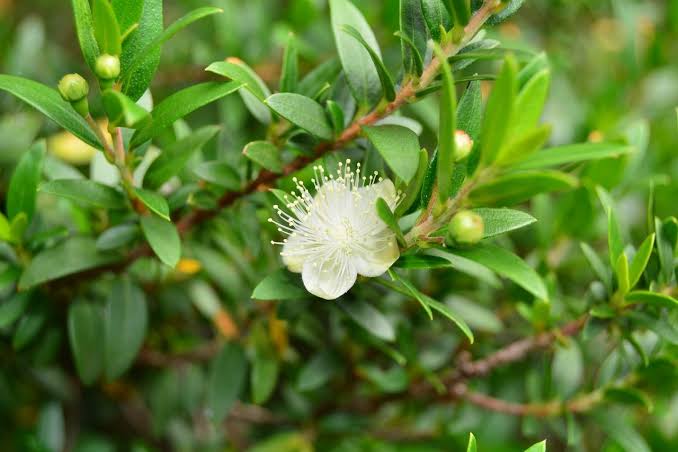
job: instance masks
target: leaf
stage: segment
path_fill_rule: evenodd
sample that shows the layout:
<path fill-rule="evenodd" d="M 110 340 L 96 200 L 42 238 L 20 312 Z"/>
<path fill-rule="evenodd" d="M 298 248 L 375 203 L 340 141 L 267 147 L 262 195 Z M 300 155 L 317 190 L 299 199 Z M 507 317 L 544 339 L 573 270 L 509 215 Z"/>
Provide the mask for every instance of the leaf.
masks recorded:
<path fill-rule="evenodd" d="M 449 261 L 454 269 L 486 283 L 493 288 L 501 288 L 501 282 L 497 277 L 494 272 L 489 269 L 485 266 L 463 257 L 454 254 L 449 248 L 443 247 L 439 247 L 428 251 L 428 254 L 435 256 L 441 257 Z"/>
<path fill-rule="evenodd" d="M 423 65 L 424 67 L 423 59 L 417 48 L 416 44 L 412 41 L 410 37 L 400 31 L 398 31 L 393 34 L 401 40 L 401 45 L 409 47 L 412 56 L 412 60 L 414 65 L 414 74 L 421 75 L 423 71 Z"/>
<path fill-rule="evenodd" d="M 119 25 L 110 2 L 107 0 L 92 0 L 92 20 L 94 29 L 94 33 L 100 52 L 104 54 L 114 55 L 118 56 L 122 53 L 121 44 L 121 38 Z"/>
<path fill-rule="evenodd" d="M 397 218 L 402 216 L 417 202 L 424 180 L 428 167 L 428 152 L 424 149 L 419 150 L 419 160 L 416 173 L 407 187 L 403 196 L 398 204 L 394 213 Z"/>
<path fill-rule="evenodd" d="M 31 300 L 30 294 L 26 292 L 21 292 L 12 295 L 8 300 L 3 301 L 0 305 L 0 330 L 5 330 L 14 324 L 26 311 Z"/>
<path fill-rule="evenodd" d="M 532 154 L 525 159 L 512 166 L 512 169 L 524 170 L 533 169 L 545 168 L 568 164 L 578 163 L 586 161 L 610 158 L 616 158 L 634 151 L 633 147 L 621 144 L 609 143 L 582 143 L 580 144 L 566 145 L 548 149 Z"/>
<path fill-rule="evenodd" d="M 555 191 L 562 191 L 574 188 L 578 185 L 578 179 L 566 173 L 550 170 L 541 171 L 529 171 L 514 173 L 499 177 L 488 183 L 479 185 L 471 192 L 471 198 L 475 204 L 488 205 L 499 205 L 503 206 L 514 205 L 527 200 L 540 193 Z"/>
<path fill-rule="evenodd" d="M 205 162 L 195 167 L 194 172 L 197 176 L 206 181 L 234 191 L 239 190 L 241 186 L 241 181 L 240 176 L 226 161 L 214 161 L 210 162 Z"/>
<path fill-rule="evenodd" d="M 463 318 L 446 305 L 437 301 L 437 300 L 431 298 L 424 294 L 421 294 L 428 306 L 446 317 L 458 326 L 468 339 L 472 345 L 474 342 L 474 336 L 471 330 Z"/>
<path fill-rule="evenodd" d="M 221 351 L 212 362 L 209 379 L 207 387 L 207 405 L 211 420 L 216 424 L 220 424 L 240 395 L 244 386 L 247 372 L 247 362 L 243 351 L 238 344 L 232 342 L 224 345 Z"/>
<path fill-rule="evenodd" d="M 94 133 L 90 130 L 88 125 L 84 119 L 76 113 L 69 103 L 63 100 L 58 92 L 51 88 L 34 81 L 19 77 L 0 74 L 0 90 L 6 91 L 22 100 L 35 108 L 50 119 L 88 144 L 99 149 L 102 148 Z"/>
<path fill-rule="evenodd" d="M 283 169 L 280 152 L 276 146 L 269 142 L 265 141 L 254 141 L 247 144 L 243 150 L 243 154 L 249 159 L 266 169 L 275 173 L 281 173 Z"/>
<path fill-rule="evenodd" d="M 295 92 L 299 74 L 298 61 L 298 55 L 297 42 L 292 32 L 288 36 L 287 42 L 283 56 L 283 60 L 280 79 L 280 92 Z"/>
<path fill-rule="evenodd" d="M 221 130 L 219 126 L 206 126 L 197 130 L 191 134 L 165 147 L 159 157 L 154 160 L 146 173 L 144 181 L 147 186 L 153 189 L 158 188 L 172 177 L 180 173 L 186 166 L 192 155 L 199 150 Z"/>
<path fill-rule="evenodd" d="M 324 351 L 318 353 L 304 365 L 298 375 L 297 379 L 296 386 L 299 391 L 305 392 L 314 390 L 326 384 L 339 369 L 339 365 L 333 355 L 329 351 Z"/>
<path fill-rule="evenodd" d="M 495 314 L 494 310 L 486 307 L 474 301 L 458 296 L 452 296 L 445 300 L 445 305 L 449 306 L 458 316 L 465 320 L 470 327 L 479 331 L 494 334 L 498 334 L 503 330 L 504 326 L 499 317 Z"/>
<path fill-rule="evenodd" d="M 313 135 L 324 140 L 331 140 L 333 136 L 332 128 L 327 119 L 324 110 L 321 105 L 312 99 L 296 93 L 279 93 L 271 95 L 264 102 L 275 112 L 295 125 L 303 129 Z"/>
<path fill-rule="evenodd" d="M 201 7 L 189 12 L 177 20 L 164 30 L 157 34 L 150 40 L 146 42 L 124 68 L 124 72 L 126 75 L 126 81 L 138 69 L 148 66 L 152 66 L 163 44 L 170 39 L 180 31 L 196 21 L 214 14 L 223 13 L 222 9 L 214 7 Z"/>
<path fill-rule="evenodd" d="M 441 38 L 441 29 L 448 30 L 452 28 L 452 24 L 449 13 L 441 0 L 421 0 L 421 6 L 422 14 L 426 22 L 427 27 L 431 36 L 436 42 L 440 42 Z"/>
<path fill-rule="evenodd" d="M 455 19 L 455 22 L 459 24 L 464 26 L 468 24 L 470 17 L 470 7 L 469 0 L 445 0 L 451 8 L 451 12 Z"/>
<path fill-rule="evenodd" d="M 654 218 L 654 225 L 656 236 L 656 244 L 657 252 L 662 273 L 665 284 L 670 284 L 674 276 L 674 271 L 675 267 L 674 260 L 674 255 L 676 247 L 676 242 L 678 238 L 678 221 L 673 217 L 669 217 L 663 222 L 658 218 Z"/>
<path fill-rule="evenodd" d="M 148 112 L 125 95 L 117 91 L 112 90 L 108 90 L 103 93 L 102 100 L 103 106 L 107 116 L 110 120 L 111 126 L 116 126 L 136 129 L 145 126 L 152 118 Z"/>
<path fill-rule="evenodd" d="M 22 156 L 13 173 L 9 183 L 6 206 L 8 216 L 10 221 L 14 219 L 19 213 L 23 212 L 26 216 L 29 223 L 32 218 L 35 211 L 36 204 L 37 190 L 42 170 L 43 161 L 46 150 L 44 140 L 36 143 Z"/>
<path fill-rule="evenodd" d="M 94 28 L 91 9 L 89 0 L 72 0 L 72 4 L 73 8 L 75 25 L 78 39 L 84 58 L 90 69 L 94 70 L 95 66 L 96 60 L 100 54 L 99 48 L 94 33 Z"/>
<path fill-rule="evenodd" d="M 164 197 L 157 193 L 152 191 L 138 188 L 133 189 L 137 196 L 148 209 L 162 218 L 170 222 L 170 212 L 168 204 Z"/>
<path fill-rule="evenodd" d="M 513 106 L 516 95 L 517 84 L 516 80 L 517 64 L 513 55 L 508 55 L 487 102 L 482 125 L 481 138 L 481 161 L 486 165 L 492 164 L 495 160 L 500 150 L 506 136 L 511 120 L 513 112 Z"/>
<path fill-rule="evenodd" d="M 399 243 L 404 244 L 405 242 L 402 232 L 395 217 L 388 204 L 383 198 L 379 197 L 376 201 L 376 210 L 379 217 L 386 225 L 392 231 L 396 234 L 397 239 Z"/>
<path fill-rule="evenodd" d="M 139 233 L 139 227 L 135 224 L 119 224 L 121 225 L 114 226 L 104 231 L 96 240 L 96 249 L 100 251 L 105 251 L 114 250 L 132 242 L 132 241 L 138 237 Z"/>
<path fill-rule="evenodd" d="M 510 166 L 513 162 L 521 160 L 535 153 L 541 148 L 551 135 L 552 129 L 551 125 L 545 125 L 536 127 L 503 147 L 496 159 L 496 164 L 502 166 Z"/>
<path fill-rule="evenodd" d="M 610 266 L 614 268 L 618 262 L 619 256 L 623 253 L 624 245 L 621 234 L 619 223 L 613 206 L 610 206 L 608 213 L 608 243 Z"/>
<path fill-rule="evenodd" d="M 367 331 L 377 337 L 385 341 L 392 342 L 396 338 L 394 326 L 390 322 L 382 313 L 373 306 L 364 301 L 358 299 L 347 301 L 340 299 L 335 302 L 350 318 Z"/>
<path fill-rule="evenodd" d="M 436 54 L 441 61 L 441 74 L 443 85 L 440 101 L 439 117 L 440 121 L 438 133 L 437 174 L 436 180 L 438 188 L 439 198 L 440 203 L 446 201 L 452 194 L 452 179 L 451 175 L 455 165 L 455 142 L 456 120 L 456 91 L 450 66 L 439 47 L 435 47 Z"/>
<path fill-rule="evenodd" d="M 151 113 L 152 117 L 151 123 L 135 132 L 130 142 L 130 147 L 136 147 L 158 135 L 162 130 L 171 125 L 177 120 L 210 103 L 220 99 L 238 90 L 242 85 L 236 82 L 221 83 L 217 82 L 205 82 L 181 90 L 168 97 L 155 107 Z"/>
<path fill-rule="evenodd" d="M 491 25 L 499 24 L 518 11 L 525 1 L 526 0 L 509 0 L 504 2 L 506 5 L 488 19 L 487 23 Z"/>
<path fill-rule="evenodd" d="M 532 76 L 518 94 L 515 102 L 515 106 L 510 126 L 511 134 L 515 136 L 521 136 L 536 126 L 541 116 L 547 98 L 550 81 L 550 72 L 547 68 Z"/>
<path fill-rule="evenodd" d="M 505 208 L 496 209 L 494 208 L 478 208 L 472 210 L 483 218 L 484 228 L 484 233 L 483 238 L 488 238 L 518 229 L 529 225 L 537 221 L 536 219 L 526 212 Z"/>
<path fill-rule="evenodd" d="M 611 276 L 607 268 L 599 257 L 593 249 L 587 244 L 582 242 L 580 246 L 585 256 L 591 267 L 599 278 L 604 283 L 608 290 L 611 290 Z"/>
<path fill-rule="evenodd" d="M 544 440 L 540 442 L 533 445 L 527 449 L 526 448 L 525 452 L 546 452 L 546 440 Z"/>
<path fill-rule="evenodd" d="M 393 101 L 396 95 L 393 81 L 379 54 L 369 45 L 356 29 L 347 24 L 341 27 L 343 31 L 351 36 L 359 42 L 368 52 L 377 71 L 384 95 L 385 98 L 389 101 Z"/>
<path fill-rule="evenodd" d="M 343 130 L 345 126 L 345 120 L 344 113 L 340 105 L 336 102 L 330 99 L 326 103 L 326 107 L 332 126 L 335 135 L 340 135 Z"/>
<path fill-rule="evenodd" d="M 626 302 L 637 303 L 652 304 L 672 308 L 678 308 L 678 300 L 668 295 L 660 293 L 644 290 L 630 291 L 625 297 Z"/>
<path fill-rule="evenodd" d="M 539 299 L 548 300 L 548 292 L 540 276 L 520 258 L 507 250 L 498 246 L 490 244 L 480 244 L 468 249 L 455 249 L 448 252 L 471 260 L 478 263 L 511 280 L 532 294 Z"/>
<path fill-rule="evenodd" d="M 39 187 L 38 191 L 60 197 L 76 201 L 77 203 L 106 209 L 123 209 L 127 208 L 127 201 L 122 193 L 110 186 L 98 183 L 91 180 L 81 179 L 59 179 L 43 183 Z"/>
<path fill-rule="evenodd" d="M 104 344 L 102 332 L 104 328 L 101 309 L 97 306 L 87 303 L 80 302 L 71 305 L 68 314 L 68 329 L 70 344 L 78 374 L 83 383 L 87 385 L 94 383 L 101 374 L 104 366 L 104 356 L 102 352 Z"/>
<path fill-rule="evenodd" d="M 433 317 L 431 309 L 425 298 L 424 294 L 419 291 L 410 281 L 402 277 L 396 272 L 390 269 L 389 268 L 388 273 L 390 277 L 401 285 L 406 289 L 406 293 L 409 293 L 414 299 L 418 301 L 428 316 L 431 321 Z"/>
<path fill-rule="evenodd" d="M 167 265 L 174 268 L 180 259 L 181 253 L 181 243 L 178 231 L 173 223 L 156 215 L 151 214 L 140 217 L 140 224 L 143 232 L 150 246 L 158 258 Z"/>
<path fill-rule="evenodd" d="M 12 339 L 12 346 L 16 351 L 24 348 L 34 340 L 45 324 L 47 320 L 47 312 L 43 306 L 35 306 L 23 315 L 16 327 Z"/>
<path fill-rule="evenodd" d="M 19 281 L 19 290 L 25 290 L 39 284 L 85 270 L 105 265 L 115 261 L 119 258 L 113 254 L 99 253 L 96 249 L 94 240 L 87 237 L 73 237 L 53 247 L 42 251 L 33 258 L 24 271 Z"/>
<path fill-rule="evenodd" d="M 124 373 L 132 364 L 145 338 L 148 321 L 148 316 L 145 295 L 139 288 L 132 284 L 129 278 L 122 278 L 113 282 L 104 312 L 105 352 L 105 373 L 108 380 L 114 380 Z"/>
<path fill-rule="evenodd" d="M 129 29 L 136 24 L 138 24 L 142 14 L 144 3 L 143 1 L 135 0 L 111 0 L 112 6 L 114 11 L 121 31 L 123 32 Z"/>
<path fill-rule="evenodd" d="M 652 450 L 641 435 L 635 429 L 630 420 L 626 419 L 618 414 L 612 413 L 606 411 L 594 417 L 597 425 L 615 442 L 626 452 L 652 452 Z"/>
<path fill-rule="evenodd" d="M 609 387 L 605 389 L 604 394 L 606 401 L 614 403 L 621 403 L 629 405 L 639 405 L 645 408 L 649 412 L 653 412 L 653 403 L 650 397 L 645 393 L 637 389 L 629 387 Z"/>
<path fill-rule="evenodd" d="M 619 293 L 623 295 L 627 293 L 630 287 L 629 278 L 629 267 L 627 255 L 624 251 L 622 254 L 620 254 L 615 265 L 615 273 L 617 278 L 618 288 Z"/>
<path fill-rule="evenodd" d="M 208 71 L 221 75 L 243 84 L 239 92 L 248 110 L 262 123 L 267 124 L 271 122 L 271 112 L 263 102 L 271 94 L 269 89 L 260 77 L 252 69 L 239 59 L 230 56 L 226 61 L 213 63 L 205 69 Z"/>
<path fill-rule="evenodd" d="M 354 97 L 361 106 L 370 106 L 374 104 L 380 99 L 381 87 L 377 71 L 369 54 L 362 45 L 342 31 L 342 26 L 349 25 L 356 29 L 369 45 L 377 54 L 381 55 L 377 41 L 369 25 L 359 10 L 348 0 L 330 0 L 331 24 L 335 42 L 341 63 L 344 70 L 349 87 Z"/>
<path fill-rule="evenodd" d="M 637 251 L 632 260 L 629 270 L 629 282 L 630 288 L 633 288 L 639 281 L 649 261 L 654 246 L 655 234 L 650 234 L 643 242 Z"/>
<path fill-rule="evenodd" d="M 401 42 L 401 48 L 404 72 L 408 74 L 420 73 L 417 58 L 414 54 L 425 55 L 427 48 L 427 42 L 426 23 L 423 16 L 421 0 L 400 0 L 400 31 L 403 35 L 408 37 L 415 47 L 411 47 L 404 42 Z"/>
<path fill-rule="evenodd" d="M 395 125 L 384 125 L 380 126 L 364 126 L 362 129 L 365 133 L 367 137 L 396 175 L 408 184 L 416 174 L 420 158 L 419 153 L 420 149 L 418 137 L 415 133 L 406 127 Z"/>
<path fill-rule="evenodd" d="M 473 81 L 469 83 L 460 100 L 457 109 L 457 128 L 467 133 L 474 141 L 478 140 L 482 123 L 482 98 L 479 81 Z"/>
<path fill-rule="evenodd" d="M 477 444 L 476 439 L 473 433 L 469 433 L 469 438 L 467 446 L 467 451 L 465 452 L 477 452 Z"/>
<path fill-rule="evenodd" d="M 551 371 L 553 382 L 553 387 L 558 397 L 565 399 L 571 397 L 578 389 L 581 385 L 583 380 L 585 370 L 582 352 L 576 341 L 571 341 L 565 346 L 557 346 L 555 350 L 551 367 Z"/>
<path fill-rule="evenodd" d="M 403 391 L 408 387 L 409 379 L 407 372 L 404 368 L 398 365 L 393 366 L 387 370 L 383 370 L 376 365 L 370 364 L 363 365 L 360 365 L 358 369 L 359 374 L 364 374 L 364 377 L 375 385 L 382 393 L 398 393 Z"/>
<path fill-rule="evenodd" d="M 258 300 L 275 300 L 298 299 L 304 299 L 309 297 L 309 293 L 300 285 L 300 281 L 298 276 L 296 276 L 284 269 L 280 269 L 264 278 L 255 288 L 250 298 Z"/>
<path fill-rule="evenodd" d="M 121 72 L 123 79 L 123 92 L 133 100 L 137 101 L 148 88 L 160 62 L 160 48 L 147 50 L 149 44 L 159 37 L 163 32 L 163 0 L 138 0 L 143 2 L 142 12 L 138 20 L 138 28 L 132 32 L 123 44 L 121 59 Z M 131 65 L 139 58 L 143 58 L 143 62 L 135 69 L 131 71 Z M 120 7 L 115 9 L 120 12 Z"/>
<path fill-rule="evenodd" d="M 441 257 L 422 254 L 410 254 L 408 255 L 401 255 L 398 260 L 394 264 L 395 267 L 409 269 L 427 269 L 446 268 L 453 267 L 450 261 Z"/>
<path fill-rule="evenodd" d="M 257 352 L 254 358 L 251 375 L 251 381 L 252 401 L 256 404 L 264 404 L 270 397 L 277 383 L 279 371 L 279 364 L 273 353 L 263 353 Z"/>

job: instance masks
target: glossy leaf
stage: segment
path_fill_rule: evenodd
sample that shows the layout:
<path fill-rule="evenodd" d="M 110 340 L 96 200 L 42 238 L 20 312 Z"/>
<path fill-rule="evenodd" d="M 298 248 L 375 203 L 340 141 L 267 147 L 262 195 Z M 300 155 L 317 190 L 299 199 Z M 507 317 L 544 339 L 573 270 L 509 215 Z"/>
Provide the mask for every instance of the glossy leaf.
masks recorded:
<path fill-rule="evenodd" d="M 300 283 L 300 278 L 284 269 L 280 269 L 264 278 L 255 288 L 251 296 L 255 300 L 274 300 L 297 299 L 307 298 L 310 296 Z"/>
<path fill-rule="evenodd" d="M 510 55 L 506 58 L 499 76 L 496 81 L 488 100 L 482 125 L 481 140 L 481 160 L 486 165 L 492 164 L 496 158 L 502 146 L 512 120 L 513 108 L 516 95 L 517 83 L 516 79 L 517 65 L 515 58 Z"/>
<path fill-rule="evenodd" d="M 280 92 L 295 92 L 299 75 L 297 42 L 293 34 L 291 32 L 288 37 L 287 42 L 283 56 L 282 71 L 280 78 Z"/>
<path fill-rule="evenodd" d="M 170 222 L 170 213 L 168 204 L 164 197 L 157 193 L 149 190 L 141 189 L 134 189 L 135 193 L 145 206 L 152 212 L 164 219 Z"/>
<path fill-rule="evenodd" d="M 333 131 L 322 106 L 312 99 L 299 94 L 291 93 L 278 93 L 271 96 L 266 99 L 265 103 L 275 112 L 292 123 L 319 138 L 325 140 L 330 140 L 333 136 Z"/>
<path fill-rule="evenodd" d="M 0 329 L 4 330 L 13 325 L 26 311 L 31 300 L 31 294 L 26 292 L 21 292 L 15 294 L 0 304 Z"/>
<path fill-rule="evenodd" d="M 411 181 L 408 185 L 406 190 L 395 210 L 394 214 L 399 218 L 411 208 L 417 202 L 424 180 L 428 167 L 428 154 L 424 148 L 419 151 L 419 161 L 417 167 L 417 171 Z"/>
<path fill-rule="evenodd" d="M 223 346 L 221 351 L 212 362 L 210 370 L 210 374 L 207 389 L 207 406 L 210 411 L 210 418 L 216 423 L 221 423 L 239 397 L 241 393 L 245 383 L 247 368 L 247 362 L 243 350 L 235 343 L 228 343 Z"/>
<path fill-rule="evenodd" d="M 74 13 L 74 21 L 78 39 L 84 58 L 90 69 L 94 70 L 96 60 L 100 54 L 99 48 L 94 33 L 94 28 L 91 9 L 89 0 L 71 0 Z"/>
<path fill-rule="evenodd" d="M 393 81 L 391 76 L 384 64 L 380 56 L 365 40 L 356 29 L 348 25 L 344 25 L 341 29 L 355 39 L 367 50 L 378 73 L 379 78 L 385 98 L 390 101 L 394 100 L 396 95 Z"/>
<path fill-rule="evenodd" d="M 167 265 L 174 268 L 178 262 L 181 255 L 181 244 L 179 234 L 174 224 L 154 214 L 145 215 L 140 218 L 140 224 L 143 232 L 150 246 L 158 258 Z"/>
<path fill-rule="evenodd" d="M 484 228 L 483 238 L 488 238 L 515 230 L 530 225 L 538 220 L 527 213 L 522 211 L 505 208 L 496 209 L 492 208 L 478 208 L 472 210 L 483 218 Z"/>
<path fill-rule="evenodd" d="M 102 97 L 102 102 L 106 113 L 112 125 L 116 126 L 136 129 L 145 126 L 151 118 L 149 113 L 125 95 L 117 91 L 111 90 L 107 90 Z"/>
<path fill-rule="evenodd" d="M 438 132 L 437 175 L 436 180 L 438 188 L 439 199 L 442 203 L 452 195 L 452 174 L 455 164 L 455 143 L 456 119 L 456 90 L 451 69 L 446 59 L 442 57 L 442 53 L 438 48 L 437 52 L 438 58 L 442 60 L 441 67 L 441 74 L 443 85 L 441 93 L 439 114 L 440 122 Z"/>
<path fill-rule="evenodd" d="M 537 153 L 532 154 L 527 158 L 514 165 L 513 168 L 522 170 L 546 168 L 567 164 L 579 163 L 586 161 L 610 158 L 616 158 L 634 151 L 633 147 L 621 144 L 609 143 L 583 143 L 579 144 L 568 145 L 547 149 Z"/>
<path fill-rule="evenodd" d="M 195 174 L 202 179 L 206 181 L 220 186 L 230 190 L 238 190 L 241 185 L 240 175 L 227 162 L 221 161 L 214 161 L 212 162 L 206 162 L 199 165 L 194 169 Z"/>
<path fill-rule="evenodd" d="M 370 141 L 380 154 L 384 160 L 397 176 L 407 183 L 411 181 L 416 174 L 419 161 L 419 154 L 420 148 L 418 138 L 415 133 L 408 128 L 396 125 L 383 125 L 381 126 L 364 126 L 363 130 Z"/>
<path fill-rule="evenodd" d="M 477 452 L 477 444 L 476 439 L 473 433 L 469 433 L 469 437 L 467 447 L 467 451 L 465 452 Z"/>
<path fill-rule="evenodd" d="M 328 352 L 320 352 L 314 356 L 302 367 L 297 379 L 296 385 L 299 390 L 305 392 L 315 390 L 328 382 L 339 368 L 339 365 L 333 355 Z"/>
<path fill-rule="evenodd" d="M 400 32 L 408 38 L 413 44 L 413 48 L 405 42 L 401 42 L 401 48 L 404 71 L 409 74 L 415 73 L 420 74 L 419 70 L 416 53 L 420 55 L 426 55 L 427 43 L 426 23 L 423 14 L 421 0 L 400 0 Z"/>
<path fill-rule="evenodd" d="M 248 110 L 262 123 L 267 124 L 271 122 L 271 112 L 263 102 L 271 93 L 269 89 L 260 77 L 252 69 L 239 59 L 231 57 L 222 62 L 216 62 L 207 67 L 206 71 L 221 75 L 243 84 L 239 92 Z"/>
<path fill-rule="evenodd" d="M 122 224 L 112 227 L 103 232 L 96 240 L 96 249 L 100 251 L 105 251 L 114 250 L 130 243 L 139 236 L 140 232 L 139 227 L 135 224 Z"/>
<path fill-rule="evenodd" d="M 384 199 L 380 197 L 376 202 L 376 210 L 379 217 L 388 227 L 392 231 L 395 233 L 399 243 L 404 244 L 405 242 L 402 232 L 395 217 L 388 204 Z"/>
<path fill-rule="evenodd" d="M 111 4 L 108 0 L 92 0 L 92 20 L 94 28 L 94 35 L 101 53 L 112 55 L 120 55 L 122 51 L 121 46 L 121 35 L 119 25 Z"/>
<path fill-rule="evenodd" d="M 272 353 L 263 353 L 258 351 L 255 356 L 252 365 L 252 370 L 250 379 L 252 394 L 252 401 L 256 404 L 263 404 L 269 399 L 276 385 L 280 367 L 278 361 Z"/>
<path fill-rule="evenodd" d="M 346 301 L 339 299 L 335 303 L 352 319 L 363 328 L 375 336 L 386 341 L 390 342 L 395 340 L 395 328 L 388 319 L 378 310 L 370 304 L 362 300 L 352 300 Z"/>
<path fill-rule="evenodd" d="M 661 293 L 644 290 L 638 290 L 636 291 L 632 291 L 626 294 L 625 301 L 632 303 L 641 303 L 668 307 L 673 309 L 678 308 L 678 300 L 670 296 Z"/>
<path fill-rule="evenodd" d="M 547 97 L 550 81 L 550 70 L 542 70 L 531 78 L 520 91 L 517 96 L 514 110 L 510 125 L 511 134 L 515 136 L 521 136 L 536 126 L 541 116 Z"/>
<path fill-rule="evenodd" d="M 124 195 L 119 191 L 110 186 L 98 183 L 91 180 L 67 179 L 61 179 L 42 183 L 39 187 L 39 192 L 46 193 L 75 201 L 79 204 L 108 209 L 125 209 L 128 205 Z"/>
<path fill-rule="evenodd" d="M 280 152 L 276 146 L 269 142 L 265 141 L 254 141 L 247 144 L 243 150 L 243 155 L 267 170 L 277 173 L 281 173 L 283 168 L 280 156 Z"/>
<path fill-rule="evenodd" d="M 43 161 L 46 150 L 44 141 L 40 141 L 35 144 L 22 156 L 14 170 L 9 185 L 7 192 L 7 196 L 6 207 L 9 220 L 13 220 L 17 215 L 23 212 L 26 216 L 29 223 L 32 218 L 35 211 L 38 186 L 42 170 Z"/>
<path fill-rule="evenodd" d="M 546 440 L 544 440 L 540 442 L 533 445 L 527 449 L 526 448 L 525 452 L 546 452 Z"/>
<path fill-rule="evenodd" d="M 479 185 L 471 194 L 471 198 L 475 203 L 483 205 L 511 206 L 527 200 L 540 193 L 567 190 L 577 187 L 578 181 L 575 177 L 563 172 L 545 170 L 541 171 L 529 171 L 514 173 L 499 177 L 488 183 Z"/>
<path fill-rule="evenodd" d="M 70 306 L 68 314 L 68 329 L 70 344 L 78 374 L 83 383 L 87 385 L 94 383 L 100 376 L 104 368 L 104 355 L 102 351 L 104 347 L 104 338 L 102 334 L 104 327 L 101 309 L 97 306 L 86 303 L 76 303 Z"/>
<path fill-rule="evenodd" d="M 633 288 L 638 283 L 649 261 L 654 245 L 655 234 L 650 234 L 643 242 L 634 255 L 629 268 L 629 280 L 630 288 Z"/>
<path fill-rule="evenodd" d="M 448 10 L 444 6 L 443 0 L 420 0 L 421 4 L 422 14 L 426 22 L 430 34 L 435 41 L 440 42 L 441 38 L 441 29 L 448 30 L 452 28 L 452 24 Z"/>

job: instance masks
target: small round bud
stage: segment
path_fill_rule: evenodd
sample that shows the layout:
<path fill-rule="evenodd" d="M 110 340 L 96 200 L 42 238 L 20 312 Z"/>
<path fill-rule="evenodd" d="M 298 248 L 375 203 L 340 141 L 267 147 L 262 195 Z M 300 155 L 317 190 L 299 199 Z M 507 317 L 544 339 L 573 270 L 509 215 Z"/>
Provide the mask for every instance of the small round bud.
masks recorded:
<path fill-rule="evenodd" d="M 468 245 L 474 244 L 483 238 L 484 230 L 484 224 L 482 218 L 477 214 L 468 210 L 462 210 L 455 214 L 448 226 L 448 240 L 455 244 Z"/>
<path fill-rule="evenodd" d="M 78 74 L 68 74 L 61 79 L 58 85 L 58 90 L 64 100 L 73 103 L 81 100 L 87 96 L 89 92 L 89 86 L 86 80 Z"/>
<path fill-rule="evenodd" d="M 116 56 L 105 54 L 101 54 L 97 59 L 95 65 L 95 73 L 99 79 L 108 81 L 115 80 L 119 76 L 120 72 L 120 59 Z"/>
<path fill-rule="evenodd" d="M 465 132 L 461 130 L 455 130 L 455 143 L 454 160 L 459 161 L 467 157 L 471 151 L 473 147 L 474 143 L 470 136 Z"/>

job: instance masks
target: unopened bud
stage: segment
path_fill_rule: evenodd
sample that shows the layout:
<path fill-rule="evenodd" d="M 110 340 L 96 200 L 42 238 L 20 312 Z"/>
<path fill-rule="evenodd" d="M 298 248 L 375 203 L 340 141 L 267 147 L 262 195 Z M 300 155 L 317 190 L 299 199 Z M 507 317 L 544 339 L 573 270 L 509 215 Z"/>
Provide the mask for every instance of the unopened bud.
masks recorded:
<path fill-rule="evenodd" d="M 64 100 L 70 102 L 74 109 L 83 117 L 89 115 L 89 110 L 87 98 L 89 91 L 89 86 L 86 80 L 78 74 L 68 74 L 61 79 L 58 85 L 58 91 Z"/>
<path fill-rule="evenodd" d="M 455 130 L 455 143 L 454 160 L 458 161 L 462 160 L 468 156 L 471 151 L 473 147 L 474 143 L 470 136 L 465 132 L 461 130 Z"/>
<path fill-rule="evenodd" d="M 447 239 L 454 244 L 467 245 L 471 245 L 476 243 L 482 239 L 484 232 L 484 223 L 482 217 L 474 212 L 467 210 L 463 210 L 455 214 L 449 224 Z"/>
<path fill-rule="evenodd" d="M 120 74 L 120 59 L 116 56 L 106 54 L 102 54 L 97 59 L 95 65 L 95 72 L 98 78 L 107 85 L 112 85 L 112 83 Z M 111 86 L 106 86 L 107 88 Z"/>

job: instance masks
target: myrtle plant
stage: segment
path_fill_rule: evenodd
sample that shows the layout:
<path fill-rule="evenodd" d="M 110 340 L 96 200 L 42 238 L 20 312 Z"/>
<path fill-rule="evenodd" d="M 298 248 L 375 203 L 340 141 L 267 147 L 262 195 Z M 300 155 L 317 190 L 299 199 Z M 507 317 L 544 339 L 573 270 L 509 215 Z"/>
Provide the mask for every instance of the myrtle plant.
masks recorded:
<path fill-rule="evenodd" d="M 0 222 L 0 357 L 0 413 L 3 450 L 246 450 L 258 451 L 477 450 L 473 430 L 489 450 L 618 450 L 651 451 L 641 420 L 654 408 L 675 413 L 678 337 L 677 262 L 678 220 L 655 211 L 654 186 L 662 181 L 636 172 L 647 154 L 649 128 L 642 120 L 580 143 L 549 145 L 553 126 L 542 121 L 552 73 L 548 56 L 494 39 L 494 29 L 520 9 L 524 0 L 403 0 L 387 3 L 398 28 L 376 32 L 352 0 L 329 0 L 318 18 L 335 44 L 326 57 L 318 58 L 313 39 L 290 33 L 282 37 L 282 59 L 274 76 L 229 53 L 199 62 L 204 69 L 167 96 L 154 96 L 164 44 L 185 39 L 184 29 L 228 16 L 236 23 L 247 2 L 228 2 L 230 8 L 200 7 L 164 26 L 163 0 L 72 0 L 73 24 L 84 62 L 48 84 L 12 74 L 0 74 L 0 89 L 33 108 L 63 130 L 26 146 L 9 177 Z M 632 226 L 619 200 L 630 191 L 644 194 L 641 226 Z M 235 132 L 230 116 L 242 118 Z"/>

